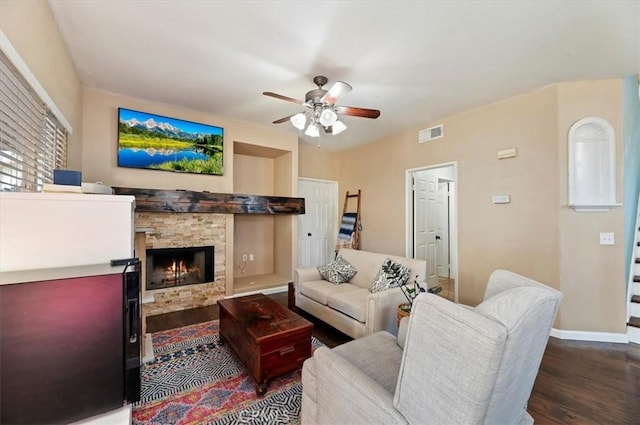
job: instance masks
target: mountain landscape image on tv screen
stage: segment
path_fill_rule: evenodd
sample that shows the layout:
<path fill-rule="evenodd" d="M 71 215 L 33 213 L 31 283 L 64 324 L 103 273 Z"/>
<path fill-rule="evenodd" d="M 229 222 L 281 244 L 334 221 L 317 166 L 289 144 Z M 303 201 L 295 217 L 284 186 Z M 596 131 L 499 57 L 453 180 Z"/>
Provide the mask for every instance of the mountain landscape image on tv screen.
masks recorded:
<path fill-rule="evenodd" d="M 136 111 L 123 108 L 119 108 L 118 137 L 118 166 L 123 167 L 141 168 L 188 173 L 219 175 L 223 175 L 223 129 L 219 127 L 203 124 Z"/>

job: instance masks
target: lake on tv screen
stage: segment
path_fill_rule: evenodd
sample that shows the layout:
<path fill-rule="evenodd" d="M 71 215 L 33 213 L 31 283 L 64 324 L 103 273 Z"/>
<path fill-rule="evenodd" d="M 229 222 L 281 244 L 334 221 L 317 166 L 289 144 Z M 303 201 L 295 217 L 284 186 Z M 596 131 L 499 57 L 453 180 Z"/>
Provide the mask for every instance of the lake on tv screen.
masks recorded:
<path fill-rule="evenodd" d="M 208 157 L 204 154 L 192 151 L 181 151 L 169 153 L 165 153 L 157 152 L 153 154 L 149 154 L 146 150 L 125 148 L 118 151 L 118 165 L 124 167 L 147 168 L 167 162 L 172 161 L 179 161 L 183 159 L 191 160 L 202 159 L 207 159 Z"/>

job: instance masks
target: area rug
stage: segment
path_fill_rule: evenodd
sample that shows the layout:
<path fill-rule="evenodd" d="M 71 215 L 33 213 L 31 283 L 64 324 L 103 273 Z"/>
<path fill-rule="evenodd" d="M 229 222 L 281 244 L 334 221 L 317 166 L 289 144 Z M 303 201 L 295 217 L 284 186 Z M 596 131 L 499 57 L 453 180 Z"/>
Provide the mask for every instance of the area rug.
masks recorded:
<path fill-rule="evenodd" d="M 144 365 L 141 374 L 141 400 L 133 406 L 133 425 L 242 424 L 298 424 L 301 404 L 301 369 L 296 370 L 271 381 L 265 395 L 261 397 L 256 395 L 254 383 L 242 364 L 229 347 L 219 339 L 219 321 L 212 321 L 152 334 L 155 358 L 154 362 Z M 322 345 L 316 338 L 312 336 L 312 350 Z"/>

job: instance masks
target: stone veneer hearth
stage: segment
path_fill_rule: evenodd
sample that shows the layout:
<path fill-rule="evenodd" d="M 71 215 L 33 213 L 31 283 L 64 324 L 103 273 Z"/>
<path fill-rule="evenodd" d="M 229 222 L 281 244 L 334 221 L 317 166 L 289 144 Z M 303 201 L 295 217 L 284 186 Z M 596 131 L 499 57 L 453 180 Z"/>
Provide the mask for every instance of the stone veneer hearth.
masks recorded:
<path fill-rule="evenodd" d="M 172 213 L 150 212 L 136 212 L 134 220 L 136 229 L 143 229 L 145 234 L 145 247 L 149 249 L 213 245 L 215 249 L 214 282 L 147 291 L 147 294 L 153 294 L 154 302 L 142 305 L 146 316 L 154 315 L 215 304 L 217 300 L 224 297 L 226 284 L 225 272 L 226 256 L 226 214 L 202 213 Z M 136 253 L 144 261 L 146 254 Z"/>

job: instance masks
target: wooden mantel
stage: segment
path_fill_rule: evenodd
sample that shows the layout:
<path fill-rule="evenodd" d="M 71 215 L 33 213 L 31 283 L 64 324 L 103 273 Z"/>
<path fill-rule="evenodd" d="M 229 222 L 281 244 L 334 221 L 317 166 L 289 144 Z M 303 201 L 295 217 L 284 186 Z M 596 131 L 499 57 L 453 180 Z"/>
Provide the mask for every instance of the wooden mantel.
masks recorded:
<path fill-rule="evenodd" d="M 143 212 L 165 212 L 198 213 L 247 214 L 305 214 L 304 198 L 251 195 L 201 192 L 182 190 L 165 190 L 136 188 L 114 187 L 114 193 L 118 195 L 134 195 L 136 200 L 136 211 Z"/>

